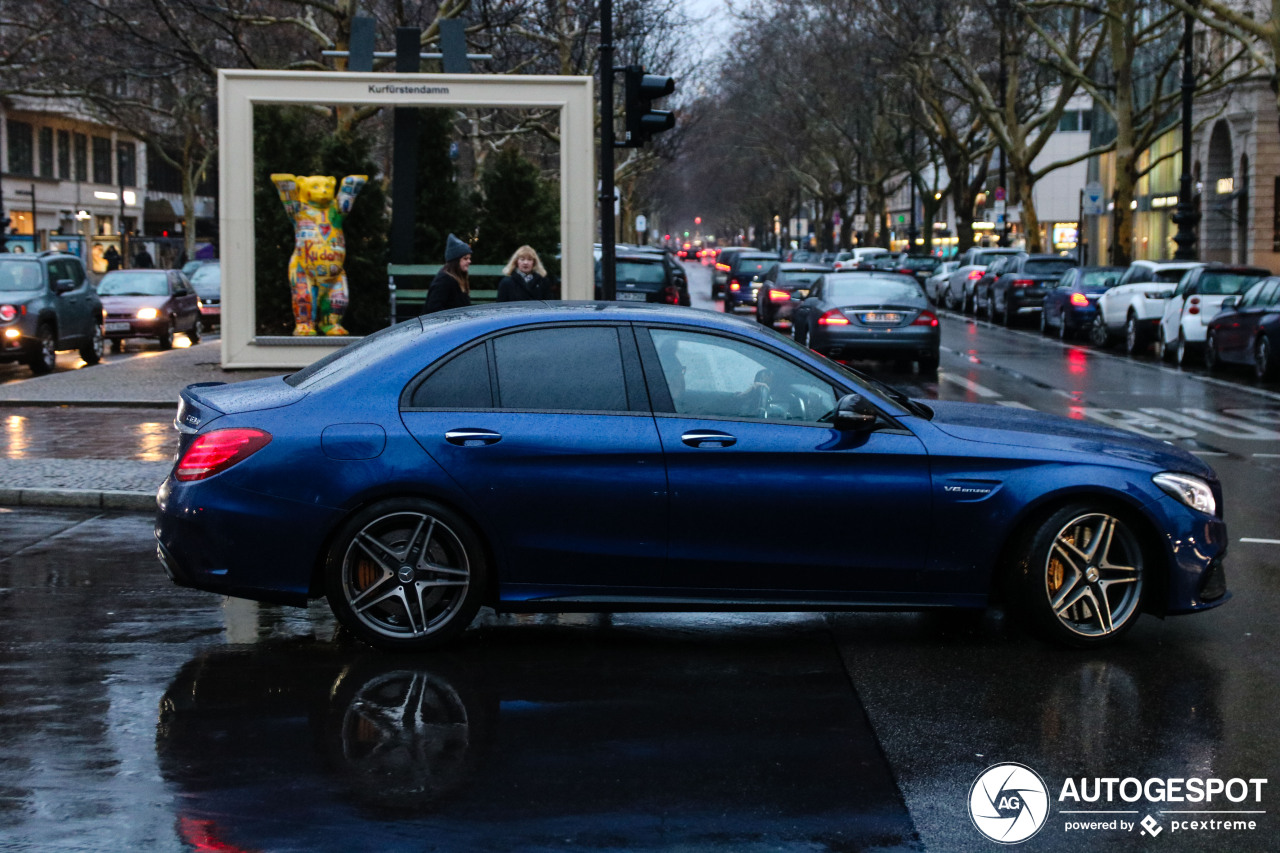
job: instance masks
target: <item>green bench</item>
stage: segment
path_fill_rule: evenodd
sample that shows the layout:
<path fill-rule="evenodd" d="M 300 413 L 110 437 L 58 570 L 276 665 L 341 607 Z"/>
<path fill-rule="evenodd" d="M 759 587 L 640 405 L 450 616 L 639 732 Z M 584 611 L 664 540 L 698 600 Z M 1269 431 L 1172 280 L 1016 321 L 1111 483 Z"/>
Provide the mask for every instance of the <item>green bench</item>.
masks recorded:
<path fill-rule="evenodd" d="M 429 282 L 436 275 L 443 263 L 420 265 L 388 264 L 387 270 L 389 279 L 392 323 L 421 314 L 427 297 L 428 289 L 399 287 L 396 283 L 397 276 L 415 281 L 425 279 Z M 472 264 L 468 272 L 473 284 L 470 294 L 473 303 L 494 302 L 497 296 L 496 286 L 491 289 L 479 289 L 474 286 L 476 278 L 500 279 L 503 275 L 504 264 Z"/>

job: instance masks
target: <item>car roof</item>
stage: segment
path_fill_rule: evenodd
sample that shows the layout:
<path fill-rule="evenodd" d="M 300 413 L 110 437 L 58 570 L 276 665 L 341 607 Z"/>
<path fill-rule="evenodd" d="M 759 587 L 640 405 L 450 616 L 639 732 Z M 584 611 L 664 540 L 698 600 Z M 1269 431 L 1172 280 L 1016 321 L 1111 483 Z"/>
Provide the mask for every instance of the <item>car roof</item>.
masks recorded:
<path fill-rule="evenodd" d="M 833 271 L 828 266 L 803 262 L 782 262 L 779 266 L 780 271 L 811 271 L 828 273 Z"/>

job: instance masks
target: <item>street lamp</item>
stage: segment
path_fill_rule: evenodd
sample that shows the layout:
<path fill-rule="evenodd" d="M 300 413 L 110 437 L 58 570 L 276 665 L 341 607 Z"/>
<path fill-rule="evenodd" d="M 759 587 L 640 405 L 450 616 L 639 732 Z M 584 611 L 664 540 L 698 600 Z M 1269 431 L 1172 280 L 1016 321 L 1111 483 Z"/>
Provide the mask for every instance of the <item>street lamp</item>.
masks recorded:
<path fill-rule="evenodd" d="M 1173 257 L 1177 260 L 1192 261 L 1198 259 L 1196 228 L 1202 216 L 1194 202 L 1191 166 L 1193 157 L 1192 134 L 1192 103 L 1195 80 L 1193 61 L 1193 32 L 1194 14 L 1189 10 L 1184 13 L 1182 95 L 1181 140 L 1182 167 L 1177 208 L 1171 219 L 1177 226 L 1177 231 L 1173 239 L 1177 246 Z"/>

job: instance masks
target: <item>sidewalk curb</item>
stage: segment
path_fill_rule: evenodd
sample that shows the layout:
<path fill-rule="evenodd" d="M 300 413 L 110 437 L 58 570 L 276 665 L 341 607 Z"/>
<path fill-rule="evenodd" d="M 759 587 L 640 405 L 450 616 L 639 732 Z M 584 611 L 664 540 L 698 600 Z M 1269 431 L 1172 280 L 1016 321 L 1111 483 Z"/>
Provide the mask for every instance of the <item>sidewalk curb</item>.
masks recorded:
<path fill-rule="evenodd" d="M 0 506 L 83 508 L 123 510 L 146 512 L 154 512 L 156 508 L 156 494 L 152 492 L 116 490 L 24 488 L 20 489 L 0 489 Z"/>

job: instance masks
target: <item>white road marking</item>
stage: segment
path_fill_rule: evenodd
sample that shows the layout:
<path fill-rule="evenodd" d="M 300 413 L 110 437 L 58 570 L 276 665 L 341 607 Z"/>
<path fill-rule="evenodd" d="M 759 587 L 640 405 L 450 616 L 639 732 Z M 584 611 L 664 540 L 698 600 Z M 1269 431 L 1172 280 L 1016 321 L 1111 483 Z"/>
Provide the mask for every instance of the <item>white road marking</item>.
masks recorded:
<path fill-rule="evenodd" d="M 994 403 L 1003 406 L 1013 408 L 1035 411 L 1038 411 L 1034 407 L 1018 401 L 1006 400 L 999 400 Z"/>
<path fill-rule="evenodd" d="M 1280 539 L 1250 538 L 1242 538 L 1238 541 L 1244 543 L 1267 544 L 1280 545 Z"/>
<path fill-rule="evenodd" d="M 983 397 L 989 398 L 1002 396 L 1001 392 L 996 391 L 981 385 L 967 378 L 953 375 L 949 373 L 940 373 L 940 379 L 956 384 Z"/>

